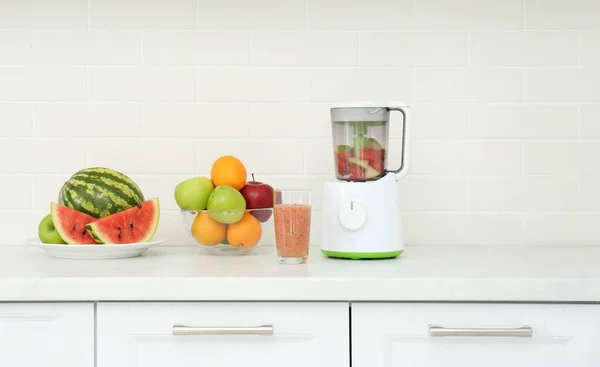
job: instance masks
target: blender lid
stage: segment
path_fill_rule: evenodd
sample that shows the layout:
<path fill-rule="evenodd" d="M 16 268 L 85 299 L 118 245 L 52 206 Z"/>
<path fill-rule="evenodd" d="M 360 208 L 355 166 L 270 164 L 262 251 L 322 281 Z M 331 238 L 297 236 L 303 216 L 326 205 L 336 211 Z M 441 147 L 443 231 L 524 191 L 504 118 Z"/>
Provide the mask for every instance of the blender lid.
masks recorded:
<path fill-rule="evenodd" d="M 387 122 L 389 115 L 389 111 L 385 105 L 386 104 L 364 101 L 354 101 L 350 102 L 346 102 L 338 103 L 331 107 L 330 111 L 332 122 Z"/>
<path fill-rule="evenodd" d="M 406 103 L 399 101 L 391 101 L 382 103 L 373 101 L 344 101 L 342 102 L 338 102 L 333 105 L 330 109 L 354 108 L 376 108 L 397 107 L 409 107 Z"/>
<path fill-rule="evenodd" d="M 339 102 L 335 104 L 331 107 L 332 109 L 343 108 L 381 108 L 386 107 L 384 103 L 380 103 L 369 101 L 346 101 L 344 102 Z"/>

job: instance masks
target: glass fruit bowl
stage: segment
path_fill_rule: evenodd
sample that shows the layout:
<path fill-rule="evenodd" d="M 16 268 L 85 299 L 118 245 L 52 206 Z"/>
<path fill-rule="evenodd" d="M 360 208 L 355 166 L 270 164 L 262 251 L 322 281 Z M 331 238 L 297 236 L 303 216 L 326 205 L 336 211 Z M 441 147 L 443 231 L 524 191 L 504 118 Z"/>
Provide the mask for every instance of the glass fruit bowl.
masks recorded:
<path fill-rule="evenodd" d="M 195 243 L 210 253 L 218 255 L 244 255 L 254 252 L 258 248 L 275 244 L 273 208 L 264 209 L 228 210 L 181 210 L 185 229 Z"/>

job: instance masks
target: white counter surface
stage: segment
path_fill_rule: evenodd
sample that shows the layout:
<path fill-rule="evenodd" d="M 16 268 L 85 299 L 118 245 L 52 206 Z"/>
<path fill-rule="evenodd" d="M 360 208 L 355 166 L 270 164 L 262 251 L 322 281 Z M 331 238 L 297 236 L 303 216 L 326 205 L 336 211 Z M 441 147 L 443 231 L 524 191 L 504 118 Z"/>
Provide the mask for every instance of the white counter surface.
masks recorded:
<path fill-rule="evenodd" d="M 600 248 L 572 246 L 568 247 L 473 247 L 431 246 L 407 247 L 401 257 L 392 260 L 360 261 L 330 259 L 321 255 L 317 248 L 312 249 L 308 264 L 292 266 L 277 264 L 274 248 L 261 249 L 260 253 L 247 256 L 233 257 L 220 257 L 208 255 L 196 246 L 166 246 L 152 248 L 141 257 L 116 260 L 70 260 L 53 258 L 38 249 L 23 245 L 13 246 L 0 246 L 0 301 L 134 301 L 138 300 L 257 301 L 505 301 L 600 302 Z"/>

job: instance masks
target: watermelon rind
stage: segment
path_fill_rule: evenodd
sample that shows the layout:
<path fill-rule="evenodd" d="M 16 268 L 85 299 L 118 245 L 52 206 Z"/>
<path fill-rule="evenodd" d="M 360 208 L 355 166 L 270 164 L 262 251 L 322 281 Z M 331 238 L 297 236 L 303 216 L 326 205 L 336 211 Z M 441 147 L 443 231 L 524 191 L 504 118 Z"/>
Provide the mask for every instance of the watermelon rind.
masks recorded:
<path fill-rule="evenodd" d="M 60 190 L 58 201 L 60 204 L 92 216 L 96 218 L 103 218 L 130 208 L 145 201 L 144 196 L 139 186 L 130 178 L 124 174 L 113 169 L 102 167 L 91 167 L 79 171 L 73 174 L 63 185 Z"/>
<path fill-rule="evenodd" d="M 93 244 L 98 242 L 92 237 L 93 242 L 80 242 L 65 230 L 65 226 L 64 223 L 61 223 L 61 219 L 58 212 L 61 206 L 62 205 L 52 202 L 50 208 L 51 215 L 54 226 L 59 235 L 66 243 L 71 245 L 82 244 Z M 92 221 L 97 220 L 91 216 L 88 216 L 88 220 Z M 88 226 L 83 226 L 80 230 L 86 230 Z M 80 215 L 87 216 L 85 213 L 77 213 Z"/>
<path fill-rule="evenodd" d="M 86 227 L 87 231 L 96 242 L 104 244 L 111 244 L 118 243 L 110 239 L 109 233 L 107 233 L 101 228 L 104 224 L 123 216 L 122 220 L 115 220 L 120 223 L 126 223 L 126 219 L 130 212 L 136 209 L 130 208 L 123 211 L 90 223 Z M 135 243 L 148 242 L 152 239 L 158 227 L 160 219 L 160 207 L 159 198 L 153 198 L 139 204 L 141 205 L 151 205 L 154 209 L 154 214 L 146 232 L 139 236 L 141 237 L 135 241 Z"/>

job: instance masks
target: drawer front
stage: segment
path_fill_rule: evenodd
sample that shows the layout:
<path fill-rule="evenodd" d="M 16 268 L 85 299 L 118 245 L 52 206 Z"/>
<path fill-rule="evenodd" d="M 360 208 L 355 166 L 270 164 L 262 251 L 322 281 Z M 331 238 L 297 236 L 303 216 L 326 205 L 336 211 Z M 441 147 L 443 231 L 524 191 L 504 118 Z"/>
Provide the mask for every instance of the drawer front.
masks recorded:
<path fill-rule="evenodd" d="M 41 366 L 52 367 L 94 367 L 94 304 L 48 303 L 0 303 L 0 366 L 21 367 Z"/>
<path fill-rule="evenodd" d="M 145 303 L 99 303 L 97 310 L 97 348 L 98 367 L 160 367 L 169 366 L 188 367 L 206 366 L 234 367 L 254 365 L 279 367 L 283 365 L 290 367 L 322 366 L 333 367 L 349 367 L 349 307 L 347 303 L 256 303 L 252 302 L 194 303 Z"/>
<path fill-rule="evenodd" d="M 600 358 L 600 305 L 488 304 L 457 304 L 423 303 L 390 304 L 372 303 L 354 303 L 352 307 L 352 350 L 354 367 L 383 367 L 400 366 L 423 367 L 446 366 L 477 367 L 531 367 L 600 366 Z"/>

